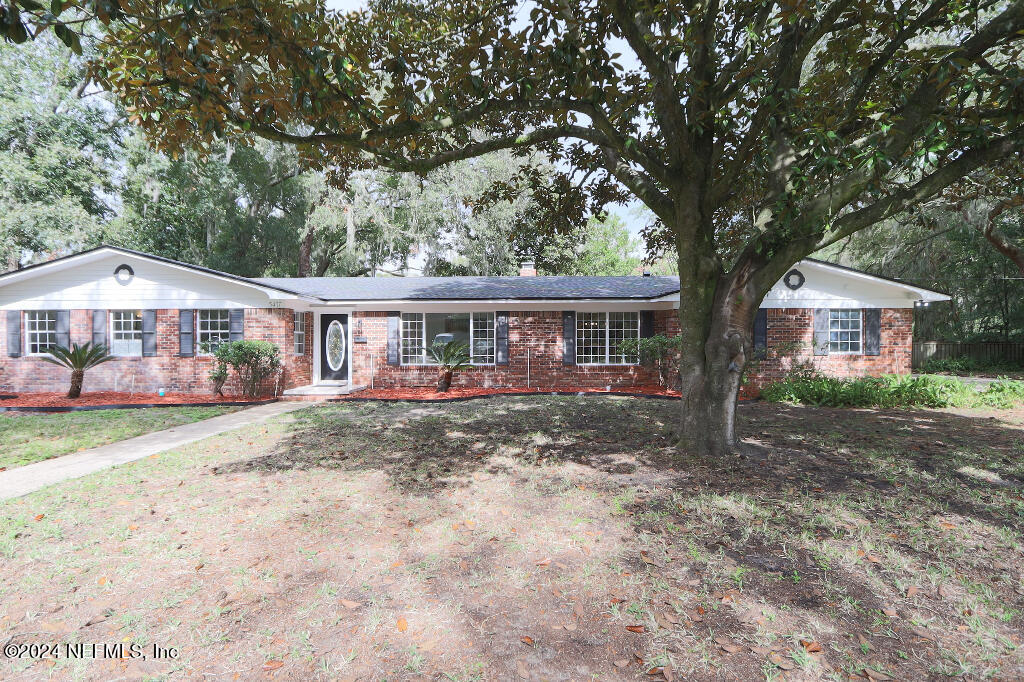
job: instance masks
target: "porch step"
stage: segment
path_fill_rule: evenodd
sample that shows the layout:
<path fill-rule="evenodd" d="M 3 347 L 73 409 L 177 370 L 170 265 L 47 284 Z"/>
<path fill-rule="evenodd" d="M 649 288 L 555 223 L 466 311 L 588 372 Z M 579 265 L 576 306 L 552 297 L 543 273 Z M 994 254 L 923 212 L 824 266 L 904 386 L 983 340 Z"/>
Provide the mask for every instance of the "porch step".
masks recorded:
<path fill-rule="evenodd" d="M 319 401 L 364 390 L 367 386 L 357 385 L 306 385 L 285 390 L 280 397 L 281 400 L 314 401 Z"/>

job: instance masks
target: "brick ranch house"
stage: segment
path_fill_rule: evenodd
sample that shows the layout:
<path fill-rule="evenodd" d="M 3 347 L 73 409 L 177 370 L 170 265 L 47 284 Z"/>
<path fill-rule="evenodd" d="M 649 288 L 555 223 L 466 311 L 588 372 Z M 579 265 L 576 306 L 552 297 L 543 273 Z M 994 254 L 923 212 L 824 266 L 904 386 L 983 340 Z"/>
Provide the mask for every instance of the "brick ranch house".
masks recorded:
<path fill-rule="evenodd" d="M 526 263 L 519 277 L 245 278 L 121 248 L 105 246 L 0 275 L 1 389 L 18 392 L 66 390 L 68 372 L 39 359 L 52 344 L 107 343 L 116 359 L 86 373 L 85 390 L 209 393 L 210 347 L 231 339 L 263 339 L 280 347 L 284 368 L 271 390 L 295 394 L 340 393 L 361 388 L 431 386 L 437 379 L 423 348 L 436 340 L 461 340 L 471 347 L 473 367 L 456 375 L 455 385 L 552 389 L 605 388 L 656 384 L 656 373 L 617 353 L 619 339 L 677 333 L 678 281 L 673 276 L 541 277 Z M 765 297 L 755 325 L 755 347 L 765 350 L 752 385 L 783 375 L 796 359 L 802 359 L 833 375 L 874 375 L 910 372 L 913 306 L 949 298 L 943 294 L 819 261 L 804 260 Z"/>

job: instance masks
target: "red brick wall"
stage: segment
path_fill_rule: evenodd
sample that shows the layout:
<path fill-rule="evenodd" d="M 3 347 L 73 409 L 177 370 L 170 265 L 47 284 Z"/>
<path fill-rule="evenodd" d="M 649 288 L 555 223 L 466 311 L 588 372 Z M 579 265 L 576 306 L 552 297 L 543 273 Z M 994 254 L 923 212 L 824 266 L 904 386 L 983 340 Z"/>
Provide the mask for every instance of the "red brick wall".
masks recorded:
<path fill-rule="evenodd" d="M 492 365 L 469 368 L 456 373 L 453 385 L 479 387 L 538 387 L 570 390 L 577 387 L 610 388 L 657 384 L 656 374 L 647 368 L 634 366 L 576 366 L 562 364 L 562 311 L 513 312 L 509 314 L 509 364 L 501 366 Z M 356 312 L 353 316 L 353 337 L 366 337 L 366 343 L 355 343 L 353 351 L 353 384 L 370 386 L 372 365 L 372 384 L 376 387 L 436 386 L 437 369 L 429 366 L 392 366 L 386 364 L 387 318 L 385 312 Z"/>
<path fill-rule="evenodd" d="M 656 374 L 647 368 L 631 366 L 579 366 L 562 364 L 562 311 L 512 312 L 509 319 L 509 365 L 475 367 L 457 373 L 454 385 L 494 387 L 538 387 L 570 390 L 577 387 L 610 388 L 656 384 Z M 883 309 L 881 319 L 881 354 L 877 356 L 849 355 L 812 356 L 813 313 L 811 309 L 768 309 L 768 357 L 749 370 L 744 395 L 753 395 L 758 387 L 783 376 L 796 365 L 807 361 L 821 372 L 841 377 L 910 372 L 912 309 Z M 211 357 L 178 358 L 178 311 L 171 309 L 157 312 L 157 357 L 119 358 L 87 372 L 84 390 L 131 390 L 150 393 L 161 387 L 170 392 L 208 393 L 211 389 L 208 375 L 214 363 Z M 352 319 L 354 339 L 365 336 L 366 341 L 354 343 L 351 356 L 354 385 L 374 386 L 430 386 L 436 383 L 436 369 L 428 366 L 390 366 L 386 364 L 387 313 L 356 312 Z M 280 346 L 284 368 L 280 390 L 311 383 L 313 342 L 313 316 L 307 312 L 307 353 L 297 357 L 293 350 L 293 311 L 289 309 L 245 309 L 245 338 L 268 340 Z M 68 372 L 34 357 L 9 358 L 6 347 L 6 317 L 0 314 L 0 344 L 4 345 L 0 361 L 0 391 L 62 391 L 67 389 Z M 91 339 L 91 310 L 71 310 L 71 340 L 82 344 Z M 655 333 L 678 334 L 679 323 L 676 311 L 660 311 L 655 314 Z M 229 382 L 227 392 L 238 390 Z"/>
<path fill-rule="evenodd" d="M 808 364 L 823 374 L 842 377 L 863 376 L 879 376 L 885 374 L 905 374 L 911 371 L 913 309 L 882 309 L 881 316 L 880 354 L 876 356 L 831 354 L 826 356 L 815 356 L 812 351 L 813 333 L 813 309 L 801 308 L 767 309 L 767 357 L 748 369 L 746 394 L 755 393 L 757 388 L 782 378 L 798 365 Z"/>
<path fill-rule="evenodd" d="M 209 374 L 215 363 L 211 356 L 179 357 L 179 311 L 175 309 L 157 310 L 157 355 L 150 357 L 119 358 L 87 371 L 83 391 L 117 390 L 150 393 L 162 388 L 168 392 L 211 393 Z M 245 311 L 244 338 L 266 340 L 279 345 L 283 368 L 280 390 L 310 383 L 312 348 L 312 325 L 307 312 L 307 346 L 305 356 L 294 355 L 293 332 L 293 311 L 289 309 L 251 309 Z M 9 357 L 6 346 L 6 315 L 0 315 L 0 343 L 3 347 L 0 363 L 0 389 L 17 392 L 66 391 L 69 383 L 69 371 L 46 362 L 38 357 Z M 70 311 L 70 340 L 79 344 L 91 341 L 92 310 L 76 309 Z M 238 386 L 230 380 L 224 393 L 238 393 Z M 269 381 L 265 389 L 273 393 L 275 381 Z"/>

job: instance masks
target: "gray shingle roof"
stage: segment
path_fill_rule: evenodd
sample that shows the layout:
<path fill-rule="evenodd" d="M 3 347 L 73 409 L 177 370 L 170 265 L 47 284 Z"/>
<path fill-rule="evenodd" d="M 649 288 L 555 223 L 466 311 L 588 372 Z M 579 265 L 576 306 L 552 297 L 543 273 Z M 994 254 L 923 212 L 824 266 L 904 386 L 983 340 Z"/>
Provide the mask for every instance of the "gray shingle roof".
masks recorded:
<path fill-rule="evenodd" d="M 538 276 L 534 277 L 375 277 L 269 278 L 253 278 L 254 282 L 328 300 L 442 300 L 518 299 L 529 300 L 563 299 L 651 299 L 679 292 L 678 278 L 666 276 L 582 277 L 558 276 Z"/>

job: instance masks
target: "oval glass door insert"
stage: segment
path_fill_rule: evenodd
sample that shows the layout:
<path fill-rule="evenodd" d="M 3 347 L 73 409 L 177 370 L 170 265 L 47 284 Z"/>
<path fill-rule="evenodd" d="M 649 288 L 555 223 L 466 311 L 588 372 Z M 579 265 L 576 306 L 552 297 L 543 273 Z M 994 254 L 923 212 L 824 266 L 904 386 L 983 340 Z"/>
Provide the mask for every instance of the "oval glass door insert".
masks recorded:
<path fill-rule="evenodd" d="M 329 367 L 332 371 L 336 371 L 340 370 L 345 360 L 346 346 L 344 331 L 341 324 L 338 320 L 334 320 L 329 324 L 325 339 L 326 349 L 326 356 Z"/>

